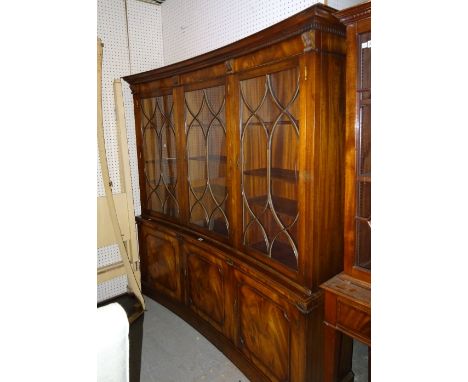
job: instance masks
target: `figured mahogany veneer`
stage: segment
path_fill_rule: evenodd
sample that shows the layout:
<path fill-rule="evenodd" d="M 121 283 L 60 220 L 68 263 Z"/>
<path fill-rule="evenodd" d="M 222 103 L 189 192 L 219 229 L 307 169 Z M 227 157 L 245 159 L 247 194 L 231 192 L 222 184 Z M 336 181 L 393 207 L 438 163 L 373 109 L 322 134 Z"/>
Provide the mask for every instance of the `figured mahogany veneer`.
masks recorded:
<path fill-rule="evenodd" d="M 244 39 L 209 53 L 176 64 L 123 78 L 131 85 L 134 101 L 142 214 L 138 219 L 143 291 L 190 323 L 222 351 L 253 381 L 321 382 L 323 375 L 323 292 L 318 285 L 343 270 L 343 170 L 345 70 L 345 27 L 332 15 L 336 10 L 321 4 L 317 4 L 294 16 Z M 350 360 L 351 352 L 347 352 L 344 357 Z"/>

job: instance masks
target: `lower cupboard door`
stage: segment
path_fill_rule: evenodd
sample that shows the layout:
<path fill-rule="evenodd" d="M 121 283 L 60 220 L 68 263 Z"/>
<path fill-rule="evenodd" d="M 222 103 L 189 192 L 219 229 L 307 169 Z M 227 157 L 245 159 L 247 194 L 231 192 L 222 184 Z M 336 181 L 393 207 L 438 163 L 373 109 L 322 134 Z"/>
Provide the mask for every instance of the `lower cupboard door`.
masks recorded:
<path fill-rule="evenodd" d="M 236 299 L 238 323 L 237 333 L 238 339 L 238 345 L 242 352 L 265 374 L 273 381 L 291 381 L 291 363 L 292 341 L 292 319 L 296 320 L 293 310 L 275 293 L 243 274 L 236 272 Z"/>
<path fill-rule="evenodd" d="M 201 249 L 191 245 L 185 245 L 187 268 L 187 297 L 190 308 L 199 316 L 209 323 L 220 332 L 224 334 L 225 315 L 226 273 L 223 261 Z"/>
<path fill-rule="evenodd" d="M 149 289 L 153 292 L 160 293 L 176 300 L 181 300 L 180 273 L 179 243 L 175 235 L 156 229 L 146 227 L 142 227 L 140 233 L 140 253 L 141 259 L 142 281 L 143 287 Z"/>

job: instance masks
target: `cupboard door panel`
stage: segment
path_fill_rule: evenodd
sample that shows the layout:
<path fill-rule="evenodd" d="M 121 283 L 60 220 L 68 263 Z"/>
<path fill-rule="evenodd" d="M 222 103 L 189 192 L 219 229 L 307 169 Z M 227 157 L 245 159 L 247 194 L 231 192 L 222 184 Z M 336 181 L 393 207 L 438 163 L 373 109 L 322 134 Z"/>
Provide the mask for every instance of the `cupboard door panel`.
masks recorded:
<path fill-rule="evenodd" d="M 224 264 L 217 258 L 207 253 L 203 250 L 190 245 L 186 245 L 187 267 L 187 279 L 188 301 L 191 309 L 222 333 L 223 329 L 225 320 L 225 296 L 226 284 Z"/>
<path fill-rule="evenodd" d="M 239 346 L 244 354 L 273 381 L 290 381 L 291 339 L 291 324 L 290 320 L 291 314 L 288 308 L 272 299 L 274 294 L 242 275 L 237 283 L 238 325 L 238 336 Z"/>
<path fill-rule="evenodd" d="M 142 240 L 144 249 L 141 253 L 142 271 L 142 281 L 146 286 L 175 299 L 181 300 L 179 245 L 176 237 L 167 233 L 148 228 L 143 228 L 143 236 Z"/>

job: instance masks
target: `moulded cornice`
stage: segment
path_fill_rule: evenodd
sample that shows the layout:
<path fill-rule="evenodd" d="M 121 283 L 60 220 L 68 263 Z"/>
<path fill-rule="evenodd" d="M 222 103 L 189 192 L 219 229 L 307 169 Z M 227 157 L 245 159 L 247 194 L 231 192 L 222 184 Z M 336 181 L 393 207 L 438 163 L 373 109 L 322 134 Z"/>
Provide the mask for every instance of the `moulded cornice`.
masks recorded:
<path fill-rule="evenodd" d="M 337 10 L 319 3 L 272 26 L 243 39 L 212 51 L 177 63 L 156 69 L 141 73 L 123 77 L 125 81 L 133 85 L 156 80 L 204 68 L 213 65 L 224 62 L 237 57 L 248 54 L 260 49 L 265 48 L 303 33 L 312 30 L 317 30 L 336 35 L 345 36 L 346 31 L 344 25 L 339 22 L 334 15 Z"/>
<path fill-rule="evenodd" d="M 371 17 L 371 1 L 369 1 L 346 9 L 335 13 L 334 16 L 338 18 L 343 24 L 347 25 L 362 19 L 366 18 Z"/>

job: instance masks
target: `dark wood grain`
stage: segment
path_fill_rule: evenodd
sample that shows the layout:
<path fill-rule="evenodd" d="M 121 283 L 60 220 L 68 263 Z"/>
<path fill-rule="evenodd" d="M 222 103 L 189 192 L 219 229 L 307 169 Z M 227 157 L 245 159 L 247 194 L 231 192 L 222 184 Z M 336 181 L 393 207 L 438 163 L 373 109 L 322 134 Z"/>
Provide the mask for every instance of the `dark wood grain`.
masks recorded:
<path fill-rule="evenodd" d="M 173 234 L 145 226 L 140 226 L 139 232 L 140 252 L 140 258 L 142 269 L 142 284 L 145 284 L 159 292 L 177 300 L 181 300 L 180 267 L 179 245 L 176 236 Z"/>
<path fill-rule="evenodd" d="M 264 370 L 266 374 L 270 374 L 272 380 L 279 381 L 290 381 L 290 325 L 287 314 L 277 305 L 270 300 L 267 296 L 263 295 L 258 291 L 246 285 L 240 285 L 238 288 L 238 301 L 239 309 L 238 313 L 240 318 L 239 335 L 240 347 L 254 363 Z"/>
<path fill-rule="evenodd" d="M 187 246 L 186 250 L 187 262 L 187 275 L 186 275 L 189 304 L 196 313 L 207 320 L 217 329 L 224 333 L 223 326 L 225 319 L 225 272 L 223 263 L 207 253 L 200 250 L 192 246 Z"/>

